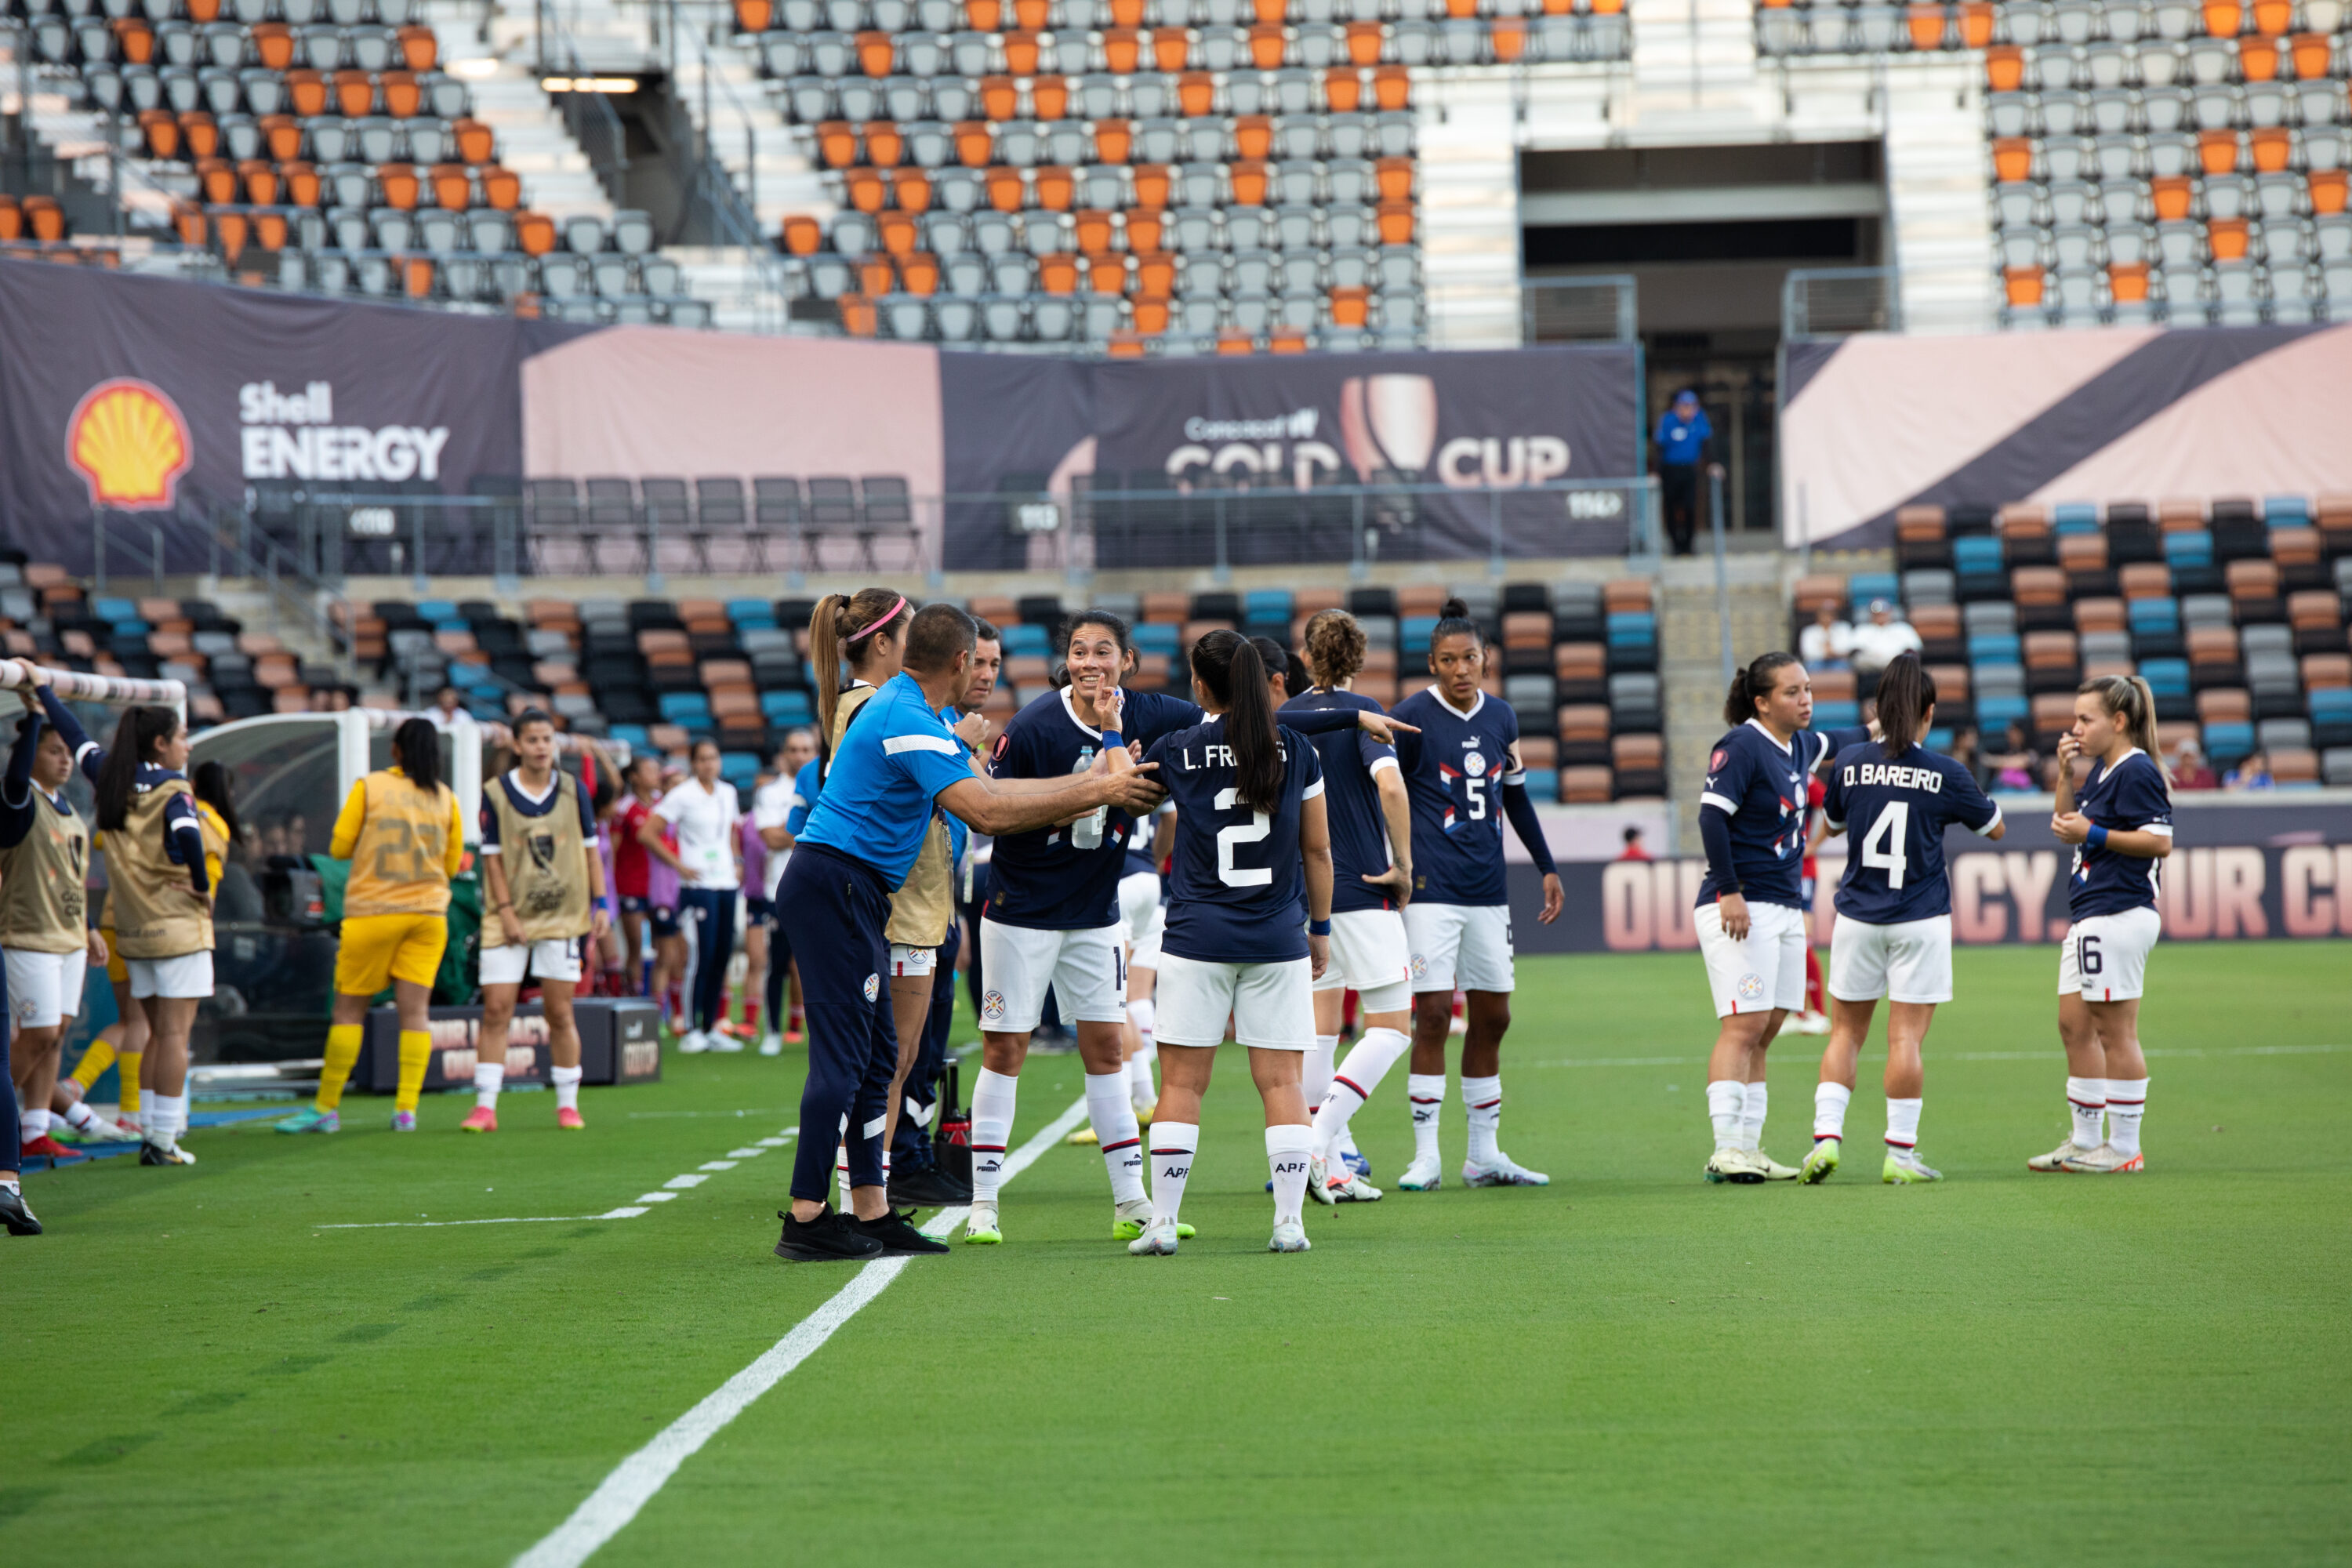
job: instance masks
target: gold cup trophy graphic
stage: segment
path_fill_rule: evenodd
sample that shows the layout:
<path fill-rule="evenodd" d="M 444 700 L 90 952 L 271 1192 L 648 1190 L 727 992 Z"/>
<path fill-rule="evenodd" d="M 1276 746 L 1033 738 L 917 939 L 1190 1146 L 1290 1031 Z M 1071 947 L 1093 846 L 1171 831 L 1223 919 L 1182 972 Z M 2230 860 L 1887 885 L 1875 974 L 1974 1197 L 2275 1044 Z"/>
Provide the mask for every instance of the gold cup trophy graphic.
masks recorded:
<path fill-rule="evenodd" d="M 68 426 L 66 447 L 69 463 L 86 480 L 92 507 L 131 510 L 164 509 L 173 505 L 177 483 L 193 464 L 193 451 L 185 420 L 169 396 L 146 381 L 118 377 L 93 387 L 78 404 Z"/>

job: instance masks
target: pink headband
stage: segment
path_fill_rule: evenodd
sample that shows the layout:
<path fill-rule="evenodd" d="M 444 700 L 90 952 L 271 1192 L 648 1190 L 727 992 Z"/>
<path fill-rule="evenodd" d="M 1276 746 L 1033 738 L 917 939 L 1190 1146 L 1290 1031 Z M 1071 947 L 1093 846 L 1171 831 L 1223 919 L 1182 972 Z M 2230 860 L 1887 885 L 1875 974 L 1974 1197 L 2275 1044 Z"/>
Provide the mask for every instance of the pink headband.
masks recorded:
<path fill-rule="evenodd" d="M 849 637 L 847 641 L 854 643 L 866 637 L 892 622 L 907 605 L 907 600 L 902 595 L 885 615 Z"/>

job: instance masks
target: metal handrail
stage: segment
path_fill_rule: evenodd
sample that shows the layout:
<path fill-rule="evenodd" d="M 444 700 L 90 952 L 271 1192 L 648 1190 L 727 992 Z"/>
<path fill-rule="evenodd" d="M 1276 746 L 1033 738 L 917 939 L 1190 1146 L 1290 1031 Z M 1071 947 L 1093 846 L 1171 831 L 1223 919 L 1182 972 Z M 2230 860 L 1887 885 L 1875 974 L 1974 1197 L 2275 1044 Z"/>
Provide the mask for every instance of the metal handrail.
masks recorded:
<path fill-rule="evenodd" d="M 1785 276 L 1782 295 L 1782 334 L 1784 341 L 1843 336 L 1862 331 L 1900 331 L 1902 328 L 1900 273 L 1895 267 L 1794 268 Z"/>
<path fill-rule="evenodd" d="M 625 131 L 606 93 L 573 90 L 553 95 L 562 100 L 559 108 L 570 134 L 588 159 L 602 185 L 615 201 L 624 198 L 629 164 Z M 536 67 L 542 79 L 550 74 L 567 74 L 576 81 L 590 78 L 576 43 L 555 12 L 554 0 L 534 0 Z M 607 143 L 610 156 L 600 160 L 591 134 Z M 551 42 L 558 51 L 551 61 Z"/>

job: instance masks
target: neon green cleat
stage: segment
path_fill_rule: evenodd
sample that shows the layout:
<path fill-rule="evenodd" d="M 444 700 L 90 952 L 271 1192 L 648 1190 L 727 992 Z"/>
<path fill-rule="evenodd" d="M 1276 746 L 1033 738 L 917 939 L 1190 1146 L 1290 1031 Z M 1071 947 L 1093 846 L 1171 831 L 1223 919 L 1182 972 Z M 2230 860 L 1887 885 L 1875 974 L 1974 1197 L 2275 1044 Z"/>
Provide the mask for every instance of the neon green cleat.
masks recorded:
<path fill-rule="evenodd" d="M 1093 1146 L 1098 1144 L 1098 1136 L 1090 1126 L 1081 1128 L 1068 1135 L 1064 1142 L 1067 1144 L 1076 1146 Z"/>
<path fill-rule="evenodd" d="M 1001 1245 L 1003 1238 L 996 1205 L 975 1205 L 970 1210 L 965 1221 L 962 1240 L 965 1245 L 988 1246 Z"/>
<path fill-rule="evenodd" d="M 312 1106 L 275 1123 L 277 1132 L 290 1134 L 315 1132 L 334 1133 L 340 1131 L 340 1111 L 322 1111 Z"/>
<path fill-rule="evenodd" d="M 1802 1163 L 1801 1180 L 1805 1184 L 1818 1184 L 1836 1171 L 1840 1163 L 1842 1141 L 1832 1137 L 1816 1138 L 1812 1150 Z"/>
<path fill-rule="evenodd" d="M 1149 1200 L 1139 1204 L 1123 1206 L 1116 1210 L 1112 1236 L 1115 1240 L 1132 1241 L 1140 1237 L 1150 1226 L 1153 1211 Z M 1195 1235 L 1194 1227 L 1179 1220 L 1176 1229 L 1180 1238 L 1190 1238 Z"/>
<path fill-rule="evenodd" d="M 1888 1184 L 1912 1184 L 1937 1182 L 1943 1179 L 1941 1172 L 1925 1164 L 1914 1150 L 1900 1150 L 1889 1148 L 1885 1159 L 1882 1173 L 1882 1183 Z"/>

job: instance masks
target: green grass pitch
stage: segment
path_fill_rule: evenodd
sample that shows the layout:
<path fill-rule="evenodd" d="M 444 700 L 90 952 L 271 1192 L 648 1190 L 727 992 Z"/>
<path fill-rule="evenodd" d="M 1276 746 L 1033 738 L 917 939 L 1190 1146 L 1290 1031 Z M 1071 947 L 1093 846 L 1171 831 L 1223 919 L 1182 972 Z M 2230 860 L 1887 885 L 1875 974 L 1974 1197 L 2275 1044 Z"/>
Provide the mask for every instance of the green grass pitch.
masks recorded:
<path fill-rule="evenodd" d="M 1706 988 L 1696 955 L 1527 960 L 1506 1057 L 1505 1146 L 1554 1178 L 1549 1189 L 1469 1192 L 1452 1183 L 1465 1133 L 1454 1089 L 1444 1112 L 1448 1187 L 1308 1216 L 1310 1256 L 1269 1257 L 1259 1114 L 1239 1057 L 1222 1062 L 1185 1214 L 1202 1231 L 1174 1260 L 1132 1260 L 1112 1241 L 1098 1155 L 1056 1147 L 1007 1190 L 1005 1247 L 919 1261 L 818 1352 L 709 1443 L 594 1560 L 600 1563 L 1178 1562 L 1491 1563 L 2342 1563 L 2352 1557 L 2352 1248 L 2343 1213 L 2352 1093 L 2352 943 L 2161 947 L 2144 1016 L 2153 1070 L 2145 1178 L 2032 1177 L 2021 1163 L 2063 1131 L 2053 950 L 1961 950 L 1957 990 L 1930 1035 L 1923 1151 L 1950 1178 L 1937 1188 L 1882 1188 L 1874 1052 L 1851 1112 L 1848 1168 L 1824 1188 L 1705 1186 Z M 588 1093 L 586 1135 L 558 1136 L 549 1094 L 508 1096 L 495 1138 L 457 1136 L 466 1098 L 429 1100 L 416 1137 L 387 1133 L 389 1102 L 352 1097 L 337 1138 L 278 1138 L 262 1123 L 192 1136 L 193 1170 L 141 1169 L 128 1158 L 27 1178 L 48 1237 L 0 1244 L 10 1419 L 0 1478 L 0 1559 L 25 1563 L 89 1554 L 145 1563 L 503 1563 L 560 1523 L 616 1463 L 753 1359 L 848 1280 L 850 1271 L 771 1258 L 790 1151 L 767 1150 L 634 1219 L 332 1231 L 320 1224 L 598 1215 L 797 1121 L 798 1057 L 674 1058 L 660 1087 Z M 1792 1163 L 1808 1143 L 1817 1040 L 1778 1045 L 1768 1147 Z M 1391 1180 L 1410 1150 L 1400 1070 L 1357 1122 L 1378 1183 Z M 1081 1069 L 1068 1056 L 1031 1059 L 1017 1139 L 1071 1104 Z"/>

